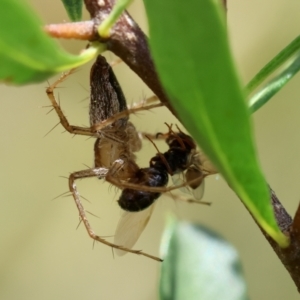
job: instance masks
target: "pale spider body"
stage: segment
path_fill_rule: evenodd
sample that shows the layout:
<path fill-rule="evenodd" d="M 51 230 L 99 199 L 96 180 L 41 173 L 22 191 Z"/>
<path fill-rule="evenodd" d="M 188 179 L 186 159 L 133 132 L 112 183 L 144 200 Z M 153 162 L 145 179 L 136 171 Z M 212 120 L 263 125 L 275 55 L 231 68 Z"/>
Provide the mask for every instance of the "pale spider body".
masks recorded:
<path fill-rule="evenodd" d="M 129 120 L 128 114 L 121 118 L 117 119 L 111 124 L 97 131 L 98 137 L 94 144 L 94 164 L 95 168 L 103 167 L 109 170 L 113 165 L 116 160 L 121 159 L 124 165 L 114 174 L 120 179 L 126 180 L 138 167 L 135 163 L 136 158 L 134 153 L 140 150 L 142 146 L 141 141 L 134 126 Z M 90 81 L 91 90 L 89 114 L 91 127 L 113 117 L 119 113 L 127 110 L 127 105 L 125 97 L 119 84 L 111 68 L 107 63 L 104 57 L 99 55 L 91 70 Z"/>

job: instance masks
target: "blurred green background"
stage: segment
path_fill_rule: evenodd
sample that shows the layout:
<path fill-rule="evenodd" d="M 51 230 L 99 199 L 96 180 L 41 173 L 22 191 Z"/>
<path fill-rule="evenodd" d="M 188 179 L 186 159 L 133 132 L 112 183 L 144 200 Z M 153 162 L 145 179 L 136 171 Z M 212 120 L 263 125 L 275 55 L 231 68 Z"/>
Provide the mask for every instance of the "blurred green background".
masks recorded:
<path fill-rule="evenodd" d="M 157 299 L 157 287 L 160 264 L 146 258 L 128 254 L 121 258 L 115 256 L 109 247 L 99 244 L 93 245 L 82 225 L 76 230 L 79 221 L 77 211 L 72 199 L 68 197 L 51 200 L 68 189 L 67 180 L 59 177 L 85 168 L 84 164 L 92 166 L 93 154 L 93 139 L 68 134 L 59 126 L 46 136 L 44 135 L 59 121 L 54 112 L 47 114 L 50 108 L 41 108 L 50 104 L 45 92 L 46 83 L 18 88 L 4 85 L 0 86 L 2 102 L 0 114 L 1 142 L 0 179 L 1 191 L 0 230 L 0 299 L 115 299 L 148 300 Z M 221 234 L 236 247 L 240 254 L 251 299 L 298 299 L 298 293 L 287 272 L 281 264 L 245 209 L 223 180 L 212 176 L 206 180 L 205 200 L 214 203 L 211 207 L 191 205 L 176 202 L 165 196 L 158 201 L 151 221 L 135 247 L 157 256 L 166 214 L 171 210 L 181 219 L 200 222 Z M 299 177 L 300 128 L 299 107 L 299 78 L 297 75 L 277 96 L 254 116 L 255 137 L 262 166 L 268 181 L 292 216 L 300 200 Z M 254 74 L 280 50 L 298 35 L 300 2 L 295 0 L 287 1 L 272 0 L 256 1 L 239 0 L 228 2 L 228 23 L 235 59 L 244 84 L 248 82 Z M 120 210 L 116 203 L 118 196 L 116 189 L 96 179 L 88 179 L 78 183 L 79 192 L 92 202 L 85 202 L 86 209 L 99 216 L 90 218 L 96 232 L 103 236 L 112 236 L 120 216 Z M 80 69 L 58 88 L 62 106 L 72 125 L 88 125 L 89 65 Z M 129 103 L 138 101 L 152 94 L 142 83 L 123 63 L 114 68 Z M 165 131 L 164 122 L 176 122 L 165 108 L 161 108 L 148 112 L 140 113 L 132 118 L 138 130 L 152 132 Z M 43 1 L 31 0 L 30 3 L 39 14 L 45 23 L 58 23 L 68 19 L 60 1 Z M 135 1 L 129 10 L 143 29 L 147 31 L 142 1 Z M 139 157 L 140 166 L 145 166 L 156 151 L 149 142 L 145 142 Z M 62 43 L 70 52 L 77 53 L 85 44 L 81 42 L 67 41 Z M 112 61 L 115 57 L 108 52 L 107 58 Z M 165 149 L 165 144 L 158 144 L 161 150 Z"/>

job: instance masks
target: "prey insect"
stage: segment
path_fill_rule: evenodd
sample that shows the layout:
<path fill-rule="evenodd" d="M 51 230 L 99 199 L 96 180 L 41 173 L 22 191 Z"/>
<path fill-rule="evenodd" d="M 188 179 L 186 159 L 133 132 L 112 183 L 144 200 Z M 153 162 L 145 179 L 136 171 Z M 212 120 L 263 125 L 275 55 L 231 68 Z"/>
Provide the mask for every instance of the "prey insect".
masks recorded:
<path fill-rule="evenodd" d="M 204 178 L 217 172 L 213 166 L 207 164 L 207 170 L 202 163 L 205 159 L 204 155 L 197 150 L 194 140 L 188 135 L 184 133 L 177 128 L 179 132 L 174 132 L 171 126 L 167 125 L 169 129 L 168 133 L 163 135 L 169 148 L 165 153 L 158 152 L 150 161 L 148 168 L 139 169 L 135 175 L 129 180 L 127 186 L 139 186 L 139 189 L 125 188 L 122 192 L 119 201 L 119 205 L 125 210 L 119 222 L 115 236 L 115 243 L 123 245 L 130 249 L 134 245 L 145 228 L 152 214 L 155 202 L 163 192 L 168 192 L 181 186 L 184 192 L 192 194 L 196 201 L 191 201 L 205 204 L 209 204 L 206 202 L 200 202 L 204 192 Z M 177 184 L 173 187 L 167 187 L 169 174 L 171 175 L 174 183 Z M 120 255 L 127 253 L 118 249 L 117 252 Z M 180 179 L 183 175 L 186 179 Z"/>

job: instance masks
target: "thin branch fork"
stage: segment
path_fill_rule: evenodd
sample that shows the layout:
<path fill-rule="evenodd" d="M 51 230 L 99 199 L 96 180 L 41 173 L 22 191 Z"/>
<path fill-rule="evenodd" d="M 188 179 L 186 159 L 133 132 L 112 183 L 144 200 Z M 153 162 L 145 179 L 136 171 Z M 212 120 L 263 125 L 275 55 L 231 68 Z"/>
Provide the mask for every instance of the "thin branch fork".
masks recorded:
<path fill-rule="evenodd" d="M 176 116 L 176 114 L 172 107 L 168 98 L 158 78 L 150 52 L 146 36 L 130 15 L 126 11 L 121 15 L 119 19 L 111 29 L 109 38 L 102 38 L 98 35 L 97 28 L 110 13 L 115 1 L 105 0 L 100 1 L 92 0 L 85 0 L 85 5 L 91 16 L 91 21 L 69 23 L 57 24 L 53 24 L 45 26 L 46 32 L 50 35 L 57 38 L 71 38 L 84 40 L 97 41 L 106 44 L 108 50 L 112 52 L 123 60 L 144 82 L 156 95 L 165 106 Z"/>
<path fill-rule="evenodd" d="M 151 57 L 146 36 L 127 12 L 122 15 L 111 30 L 111 34 L 108 39 L 104 39 L 99 36 L 97 32 L 97 28 L 103 21 L 111 11 L 114 1 L 106 0 L 99 1 L 95 0 L 85 0 L 85 5 L 91 16 L 91 21 L 63 24 L 48 25 L 45 29 L 49 34 L 55 37 L 83 39 L 85 40 L 98 41 L 107 45 L 107 49 L 111 51 L 122 59 L 145 83 L 158 97 L 165 106 L 176 116 L 176 114 L 171 105 L 164 91 L 160 82 Z M 291 276 L 300 293 L 300 205 L 293 220 L 289 215 L 276 196 L 273 190 L 270 187 L 270 199 L 274 212 L 277 223 L 282 232 L 290 238 L 290 245 L 284 249 L 279 247 L 269 235 L 258 225 L 267 240 Z M 226 7 L 226 0 L 222 0 L 225 7 Z"/>

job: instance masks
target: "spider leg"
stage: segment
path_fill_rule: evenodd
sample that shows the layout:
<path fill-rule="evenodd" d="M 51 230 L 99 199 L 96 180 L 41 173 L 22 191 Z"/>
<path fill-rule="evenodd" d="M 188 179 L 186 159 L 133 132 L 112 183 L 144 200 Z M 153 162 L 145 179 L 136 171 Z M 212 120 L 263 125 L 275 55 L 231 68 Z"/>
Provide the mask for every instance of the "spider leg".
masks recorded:
<path fill-rule="evenodd" d="M 121 112 L 117 113 L 113 116 L 91 127 L 91 131 L 94 132 L 100 131 L 101 130 L 109 125 L 113 123 L 117 120 L 125 117 L 140 111 L 148 110 L 159 107 L 163 106 L 163 103 L 160 102 L 155 104 L 145 105 L 144 106 L 144 101 L 142 104 L 138 104 Z"/>
<path fill-rule="evenodd" d="M 82 135 L 93 136 L 97 136 L 97 134 L 96 133 L 92 131 L 90 127 L 82 127 L 71 125 L 70 124 L 63 112 L 60 105 L 56 99 L 54 93 L 55 88 L 69 76 L 73 71 L 73 70 L 68 71 L 70 72 L 63 73 L 59 79 L 49 86 L 46 90 L 47 95 L 50 101 L 60 120 L 61 125 L 65 128 L 65 130 L 69 132 L 69 133 Z"/>
<path fill-rule="evenodd" d="M 116 175 L 116 174 L 120 168 L 121 168 L 124 163 L 122 159 L 117 159 L 113 164 L 106 176 L 106 181 L 107 181 L 121 189 L 125 189 L 126 188 L 141 191 L 146 191 L 156 193 L 164 193 L 168 192 L 184 187 L 191 185 L 191 184 L 199 182 L 199 177 L 193 179 L 174 186 L 166 187 L 152 187 L 144 185 L 127 182 L 126 180 L 119 179 Z M 205 179 L 204 178 L 208 175 L 201 175 L 200 179 L 201 178 Z"/>
<path fill-rule="evenodd" d="M 92 228 L 87 217 L 87 213 L 80 199 L 80 197 L 75 181 L 78 179 L 93 177 L 101 177 L 105 178 L 109 172 L 109 170 L 105 168 L 95 168 L 93 169 L 89 169 L 72 173 L 69 177 L 69 188 L 72 194 L 79 212 L 80 219 L 81 219 L 86 229 L 89 236 L 94 240 L 111 247 L 117 249 L 139 255 L 142 255 L 147 257 L 159 261 L 163 261 L 159 258 L 151 255 L 144 252 L 140 250 L 134 250 L 121 246 L 109 242 L 105 239 L 96 234 Z"/>

